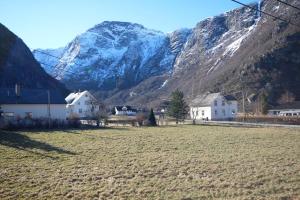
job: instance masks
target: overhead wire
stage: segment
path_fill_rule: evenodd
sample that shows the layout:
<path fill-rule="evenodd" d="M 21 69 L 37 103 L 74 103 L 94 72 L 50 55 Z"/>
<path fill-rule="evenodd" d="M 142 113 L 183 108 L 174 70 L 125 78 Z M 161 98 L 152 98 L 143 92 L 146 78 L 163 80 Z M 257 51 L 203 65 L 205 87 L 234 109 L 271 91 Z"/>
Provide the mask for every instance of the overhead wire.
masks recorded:
<path fill-rule="evenodd" d="M 281 0 L 274 0 L 276 1 L 286 5 L 295 9 L 296 9 L 300 11 L 300 8 L 294 5 L 293 5 Z"/>
<path fill-rule="evenodd" d="M 236 0 L 230 0 L 232 1 L 243 6 L 251 9 L 266 15 L 271 17 L 275 19 L 276 20 L 282 21 L 286 23 L 297 27 L 300 28 L 300 25 L 294 24 L 296 23 L 290 22 L 290 21 L 274 15 L 256 8 L 241 2 Z"/>

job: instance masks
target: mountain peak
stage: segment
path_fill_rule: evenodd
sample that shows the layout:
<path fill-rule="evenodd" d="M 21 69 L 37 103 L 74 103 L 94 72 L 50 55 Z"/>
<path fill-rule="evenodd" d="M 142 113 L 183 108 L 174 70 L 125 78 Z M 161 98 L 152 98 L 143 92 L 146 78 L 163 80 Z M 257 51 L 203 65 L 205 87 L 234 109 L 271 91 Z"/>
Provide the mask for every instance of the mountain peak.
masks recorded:
<path fill-rule="evenodd" d="M 135 23 L 126 22 L 116 21 L 105 21 L 101 23 L 96 25 L 92 28 L 87 31 L 92 32 L 96 32 L 100 31 L 104 29 L 109 29 L 107 30 L 118 32 L 122 32 L 134 29 L 145 29 L 145 27 L 139 24 Z"/>

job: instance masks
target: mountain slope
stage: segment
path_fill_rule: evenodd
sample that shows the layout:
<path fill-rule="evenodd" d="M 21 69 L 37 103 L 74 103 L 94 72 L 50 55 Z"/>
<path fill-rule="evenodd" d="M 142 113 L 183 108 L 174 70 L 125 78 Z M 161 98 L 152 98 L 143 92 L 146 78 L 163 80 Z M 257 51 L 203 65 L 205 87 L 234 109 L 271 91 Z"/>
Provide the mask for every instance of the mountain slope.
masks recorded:
<path fill-rule="evenodd" d="M 199 22 L 192 32 L 183 48 L 175 60 L 173 72 L 171 76 L 159 77 L 151 77 L 151 84 L 147 80 L 131 90 L 118 93 L 108 99 L 107 102 L 115 102 L 120 103 L 120 97 L 128 103 L 137 105 L 151 102 L 151 105 L 156 105 L 168 98 L 171 92 L 178 88 L 184 92 L 189 101 L 198 94 L 208 91 L 229 93 L 241 98 L 241 91 L 244 90 L 247 96 L 259 95 L 266 92 L 270 104 L 275 104 L 285 90 L 294 94 L 300 100 L 300 90 L 298 89 L 300 84 L 300 47 L 299 28 L 279 21 L 275 21 L 271 18 L 267 16 L 262 16 L 254 10 L 243 7 L 218 16 Z M 264 1 L 260 4 L 253 4 L 250 6 L 259 7 L 265 11 L 300 24 L 299 12 L 274 1 Z M 300 1 L 292 0 L 288 3 L 299 6 Z M 134 97 L 129 96 L 130 92 L 136 94 Z M 156 85 L 158 81 L 163 85 Z"/>
<path fill-rule="evenodd" d="M 44 68 L 57 79 L 61 80 L 71 88 L 81 88 L 98 89 L 106 91 L 115 89 L 117 90 L 129 88 L 150 77 L 168 72 L 172 69 L 173 63 L 176 55 L 180 50 L 180 41 L 184 40 L 183 35 L 178 36 L 177 44 L 170 48 L 170 40 L 164 33 L 157 31 L 147 29 L 141 25 L 124 22 L 108 22 L 106 21 L 90 29 L 86 32 L 78 36 L 64 48 L 53 50 L 37 50 L 33 52 L 35 56 L 41 63 L 45 63 Z M 54 55 L 62 59 L 59 60 L 46 54 Z M 53 68 L 47 67 L 47 65 L 56 66 Z M 183 32 L 187 32 L 185 29 Z"/>
<path fill-rule="evenodd" d="M 20 84 L 22 87 L 29 88 L 57 89 L 63 92 L 67 92 L 67 91 L 63 84 L 56 80 L 46 73 L 40 65 L 35 59 L 32 54 L 29 48 L 25 45 L 23 41 L 1 24 L 0 25 L 0 87 L 14 87 L 16 83 Z"/>
<path fill-rule="evenodd" d="M 87 73 L 86 78 L 90 78 L 95 81 L 92 88 L 89 84 L 80 84 L 86 88 L 96 89 L 99 95 L 110 104 L 120 104 L 125 103 L 136 105 L 156 105 L 168 98 L 171 92 L 178 88 L 184 91 L 189 101 L 198 94 L 208 91 L 230 93 L 240 98 L 242 89 L 250 96 L 255 96 L 265 93 L 269 98 L 269 102 L 274 105 L 284 91 L 290 91 L 300 100 L 300 92 L 298 88 L 300 84 L 300 61 L 299 28 L 263 15 L 252 9 L 242 7 L 217 16 L 206 19 L 198 23 L 192 30 L 184 29 L 166 35 L 157 32 L 153 33 L 156 39 L 151 40 L 164 42 L 155 42 L 159 48 L 153 48 L 152 55 L 147 57 L 147 65 L 141 64 L 143 50 L 148 49 L 149 43 L 144 41 L 142 43 L 147 45 L 130 45 L 136 43 L 135 37 L 130 37 L 126 47 L 133 47 L 127 57 L 122 54 L 119 58 L 122 60 L 114 59 L 118 64 L 112 66 L 109 57 L 102 57 L 99 62 L 107 65 L 97 63 L 91 72 L 99 74 L 103 80 L 104 75 L 109 74 L 110 79 L 115 87 L 104 87 L 103 83 Z M 258 4 L 250 4 L 254 7 L 292 21 L 300 25 L 299 11 L 278 2 L 265 0 Z M 97 45 L 93 42 L 86 46 L 90 51 L 85 55 L 94 55 L 91 47 L 99 48 L 106 52 L 110 52 L 107 41 Z M 102 35 L 96 39 L 109 38 L 104 29 L 112 30 L 108 24 L 113 24 L 117 22 L 107 22 L 94 29 Z M 288 3 L 299 6 L 300 2 L 296 0 L 289 0 Z M 125 66 L 123 71 L 128 73 L 116 73 L 121 66 Z M 36 58 L 44 62 L 45 58 L 40 59 L 39 55 L 35 53 Z M 84 61 L 80 54 L 74 58 Z M 127 33 L 128 28 L 124 27 L 121 33 Z M 103 66 L 104 71 L 98 70 L 98 66 Z M 104 88 L 111 92 L 103 93 Z M 121 34 L 114 32 L 113 37 Z M 142 32 L 143 28 L 139 28 L 138 32 Z M 118 49 L 118 45 L 112 49 Z M 99 83 L 98 87 L 93 87 Z M 123 62 L 127 60 L 131 62 Z M 155 73 L 151 73 L 153 69 Z"/>

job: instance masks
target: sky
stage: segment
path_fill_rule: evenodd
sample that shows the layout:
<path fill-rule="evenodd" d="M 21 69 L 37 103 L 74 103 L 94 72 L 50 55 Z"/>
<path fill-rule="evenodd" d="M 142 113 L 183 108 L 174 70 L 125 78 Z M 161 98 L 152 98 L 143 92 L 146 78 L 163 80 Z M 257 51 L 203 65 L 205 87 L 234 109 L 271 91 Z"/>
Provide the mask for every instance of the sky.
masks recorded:
<path fill-rule="evenodd" d="M 54 48 L 63 47 L 78 35 L 84 32 L 95 25 L 105 21 L 122 21 L 138 23 L 143 25 L 148 28 L 162 31 L 166 33 L 182 28 L 192 28 L 200 21 L 208 17 L 214 16 L 241 6 L 229 0 L 0 0 L 0 22 L 21 38 L 31 49 L 42 48 Z M 258 0 L 240 0 L 241 2 L 246 3 L 254 2 Z"/>

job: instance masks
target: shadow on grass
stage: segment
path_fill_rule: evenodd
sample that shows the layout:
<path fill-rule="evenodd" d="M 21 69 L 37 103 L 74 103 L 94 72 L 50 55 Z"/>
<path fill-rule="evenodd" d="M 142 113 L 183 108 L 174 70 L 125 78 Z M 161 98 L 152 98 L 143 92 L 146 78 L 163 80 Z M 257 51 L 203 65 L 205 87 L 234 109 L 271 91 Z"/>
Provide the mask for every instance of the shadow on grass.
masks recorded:
<path fill-rule="evenodd" d="M 80 134 L 81 131 L 85 131 L 106 130 L 118 130 L 122 131 L 127 130 L 133 130 L 129 128 L 124 126 L 116 127 L 107 127 L 109 126 L 100 127 L 84 125 L 84 126 L 77 128 L 63 128 L 45 129 L 25 129 L 15 130 L 18 131 L 24 131 L 28 133 L 38 133 L 36 134 L 43 133 L 50 133 L 58 131 L 59 132 L 74 134 Z M 10 131 L 12 131 L 11 129 Z"/>
<path fill-rule="evenodd" d="M 62 149 L 63 148 L 56 147 L 49 144 L 43 142 L 37 141 L 31 139 L 27 136 L 16 132 L 6 131 L 0 131 L 0 144 L 5 146 L 27 151 L 41 155 L 53 158 L 53 157 L 45 155 L 44 154 L 32 151 L 34 149 L 43 150 L 41 151 L 49 152 L 53 151 L 58 153 L 61 154 L 76 155 L 76 153 Z"/>

